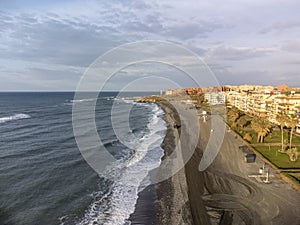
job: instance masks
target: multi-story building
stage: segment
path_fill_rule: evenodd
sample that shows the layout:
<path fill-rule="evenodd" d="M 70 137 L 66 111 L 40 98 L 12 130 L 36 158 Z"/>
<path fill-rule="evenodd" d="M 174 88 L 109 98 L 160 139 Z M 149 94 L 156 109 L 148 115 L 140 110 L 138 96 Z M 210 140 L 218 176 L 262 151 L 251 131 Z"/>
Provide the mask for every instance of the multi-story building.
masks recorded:
<path fill-rule="evenodd" d="M 166 90 L 166 95 L 180 95 L 184 94 L 193 95 L 198 95 L 204 93 L 204 96 L 208 103 L 212 105 L 223 104 L 227 101 L 229 105 L 233 106 L 247 113 L 252 115 L 266 118 L 273 123 L 277 123 L 276 117 L 280 112 L 284 112 L 288 115 L 293 115 L 297 114 L 299 118 L 299 123 L 296 129 L 297 132 L 300 133 L 300 94 L 290 90 L 287 85 L 282 85 L 275 88 L 270 86 L 248 85 L 242 85 L 240 86 L 227 86 L 217 87 L 195 88 L 190 88 L 170 90 Z"/>
<path fill-rule="evenodd" d="M 296 132 L 299 133 L 300 133 L 300 106 L 296 106 L 295 108 L 296 108 L 298 119 L 299 117 L 299 123 L 296 128 Z"/>
<path fill-rule="evenodd" d="M 224 92 L 209 92 L 205 93 L 204 97 L 210 105 L 225 104 L 226 98 L 226 96 Z"/>
<path fill-rule="evenodd" d="M 234 106 L 242 111 L 255 116 L 264 117 L 268 119 L 271 123 L 277 123 L 276 117 L 280 112 L 284 112 L 288 115 L 293 115 L 297 114 L 300 119 L 300 94 L 297 94 L 291 90 L 290 94 L 282 94 L 275 89 L 270 89 L 270 87 L 266 87 L 266 89 L 263 89 L 262 86 L 243 86 L 239 87 L 234 86 L 229 89 L 232 91 L 227 91 L 226 94 L 227 100 L 230 105 Z M 296 131 L 300 133 L 300 120 L 296 130 Z M 286 86 L 284 86 L 284 87 L 286 91 Z"/>

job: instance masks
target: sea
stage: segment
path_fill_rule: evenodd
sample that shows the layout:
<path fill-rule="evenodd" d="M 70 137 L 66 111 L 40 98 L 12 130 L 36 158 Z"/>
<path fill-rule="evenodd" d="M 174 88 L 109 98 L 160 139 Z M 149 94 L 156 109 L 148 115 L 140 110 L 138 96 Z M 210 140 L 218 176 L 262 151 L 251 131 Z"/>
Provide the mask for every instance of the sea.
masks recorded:
<path fill-rule="evenodd" d="M 131 224 L 129 217 L 134 212 L 139 192 L 149 185 L 148 172 L 153 169 L 159 167 L 163 153 L 161 145 L 166 132 L 166 125 L 163 119 L 163 112 L 156 104 L 137 103 L 133 101 L 131 97 L 146 96 L 150 93 L 124 93 L 120 98 L 116 92 L 103 92 L 96 99 L 95 116 L 97 130 L 102 144 L 98 151 L 108 151 L 116 160 L 101 173 L 95 172 L 81 154 L 74 137 L 72 123 L 72 107 L 76 104 L 83 104 L 91 100 L 87 98 L 74 100 L 74 93 L 70 92 L 60 93 L 56 92 L 44 93 L 30 92 L 19 93 L 0 93 L 0 225 L 71 224 L 84 225 L 89 224 L 126 225 Z M 123 139 L 130 143 L 129 147 L 115 134 L 111 119 L 111 112 L 114 104 L 117 117 L 123 115 L 122 110 L 130 105 L 129 125 L 132 136 L 125 133 Z M 105 174 L 114 174 L 113 179 Z M 82 123 L 84 127 L 84 117 Z"/>

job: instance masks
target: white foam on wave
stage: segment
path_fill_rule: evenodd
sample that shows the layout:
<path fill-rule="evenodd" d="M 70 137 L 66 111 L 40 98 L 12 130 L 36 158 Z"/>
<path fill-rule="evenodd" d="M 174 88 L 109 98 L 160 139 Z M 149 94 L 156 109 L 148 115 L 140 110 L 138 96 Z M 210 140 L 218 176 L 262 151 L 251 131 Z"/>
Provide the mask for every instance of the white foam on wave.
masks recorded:
<path fill-rule="evenodd" d="M 66 100 L 63 104 L 63 105 L 68 106 L 73 106 L 74 104 L 81 103 L 89 102 L 93 101 L 97 101 L 97 98 L 88 98 L 86 99 L 78 99 Z"/>
<path fill-rule="evenodd" d="M 30 118 L 30 115 L 26 114 L 16 114 L 14 115 L 0 118 L 0 123 L 2 123 L 15 120 L 26 119 Z"/>
<path fill-rule="evenodd" d="M 135 105 L 137 103 L 135 101 L 130 98 L 124 98 L 126 97 L 119 98 L 121 97 L 117 97 L 113 99 L 115 100 L 114 101 L 118 102 L 122 102 L 127 104 L 131 104 Z"/>
<path fill-rule="evenodd" d="M 96 98 L 90 98 L 88 99 L 82 99 L 70 100 L 71 103 L 79 103 L 84 102 L 95 101 L 98 99 Z"/>
<path fill-rule="evenodd" d="M 99 200 L 93 203 L 84 218 L 79 224 L 81 225 L 92 224 L 115 225 L 129 225 L 131 221 L 128 221 L 129 216 L 134 212 L 136 203 L 138 198 L 138 193 L 151 183 L 145 179 L 147 176 L 149 171 L 156 168 L 160 165 L 163 154 L 163 149 L 160 147 L 164 137 L 162 131 L 166 131 L 166 123 L 158 116 L 163 114 L 163 112 L 157 105 L 152 105 L 154 114 L 150 120 L 148 127 L 150 132 L 141 138 L 130 144 L 130 146 L 135 146 L 136 153 L 130 158 L 124 162 L 119 161 L 109 170 L 110 176 L 118 176 L 118 179 L 114 183 L 109 193 L 108 193 Z"/>

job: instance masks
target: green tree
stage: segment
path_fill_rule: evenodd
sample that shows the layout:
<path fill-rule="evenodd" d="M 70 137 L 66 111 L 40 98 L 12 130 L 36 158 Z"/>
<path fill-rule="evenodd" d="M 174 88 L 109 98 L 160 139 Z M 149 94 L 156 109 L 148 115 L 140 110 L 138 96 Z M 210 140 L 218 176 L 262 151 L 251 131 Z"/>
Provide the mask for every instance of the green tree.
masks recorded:
<path fill-rule="evenodd" d="M 287 124 L 290 129 L 290 138 L 289 149 L 292 149 L 292 142 L 293 134 L 295 129 L 298 124 L 299 121 L 297 115 L 291 115 L 288 117 Z"/>
<path fill-rule="evenodd" d="M 269 133 L 271 128 L 271 124 L 266 120 L 262 118 L 255 118 L 252 122 L 251 120 L 251 125 L 252 129 L 256 132 L 258 137 L 257 138 L 257 142 L 259 143 L 263 143 L 264 141 L 265 136 Z"/>
<path fill-rule="evenodd" d="M 284 142 L 284 127 L 287 122 L 288 122 L 288 117 L 285 112 L 280 112 L 276 117 L 276 119 L 280 126 L 281 134 L 281 150 L 279 151 L 283 152 L 285 151 Z"/>

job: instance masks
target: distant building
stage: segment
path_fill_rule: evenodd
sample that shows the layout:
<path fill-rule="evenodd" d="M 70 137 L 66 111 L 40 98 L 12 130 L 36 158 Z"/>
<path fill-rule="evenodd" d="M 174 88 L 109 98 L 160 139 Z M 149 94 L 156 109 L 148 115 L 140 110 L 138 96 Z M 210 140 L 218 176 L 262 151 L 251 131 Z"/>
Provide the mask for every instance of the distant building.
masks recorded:
<path fill-rule="evenodd" d="M 288 85 L 286 84 L 282 84 L 284 85 L 277 86 L 276 89 L 280 92 L 284 92 L 288 90 Z"/>
<path fill-rule="evenodd" d="M 172 90 L 170 89 L 166 91 L 166 95 L 182 95 L 186 94 L 186 91 L 183 89 L 176 89 Z"/>
<path fill-rule="evenodd" d="M 173 94 L 173 90 L 169 89 L 165 91 L 167 92 L 164 94 L 168 95 L 172 95 Z"/>
<path fill-rule="evenodd" d="M 184 88 L 182 89 L 176 89 L 172 90 L 170 89 L 166 91 L 166 95 L 186 95 L 184 94 L 189 95 L 199 95 L 203 93 L 202 89 L 200 88 Z"/>
<path fill-rule="evenodd" d="M 200 88 L 186 88 L 184 89 L 188 95 L 199 95 L 203 93 L 202 89 Z"/>
<path fill-rule="evenodd" d="M 226 96 L 225 97 L 225 92 L 209 92 L 205 93 L 204 97 L 210 105 L 225 104 Z"/>
<path fill-rule="evenodd" d="M 300 133 L 300 106 L 296 106 L 295 109 L 296 107 L 296 111 L 299 121 L 299 122 L 296 128 L 296 132 L 299 133 Z"/>

